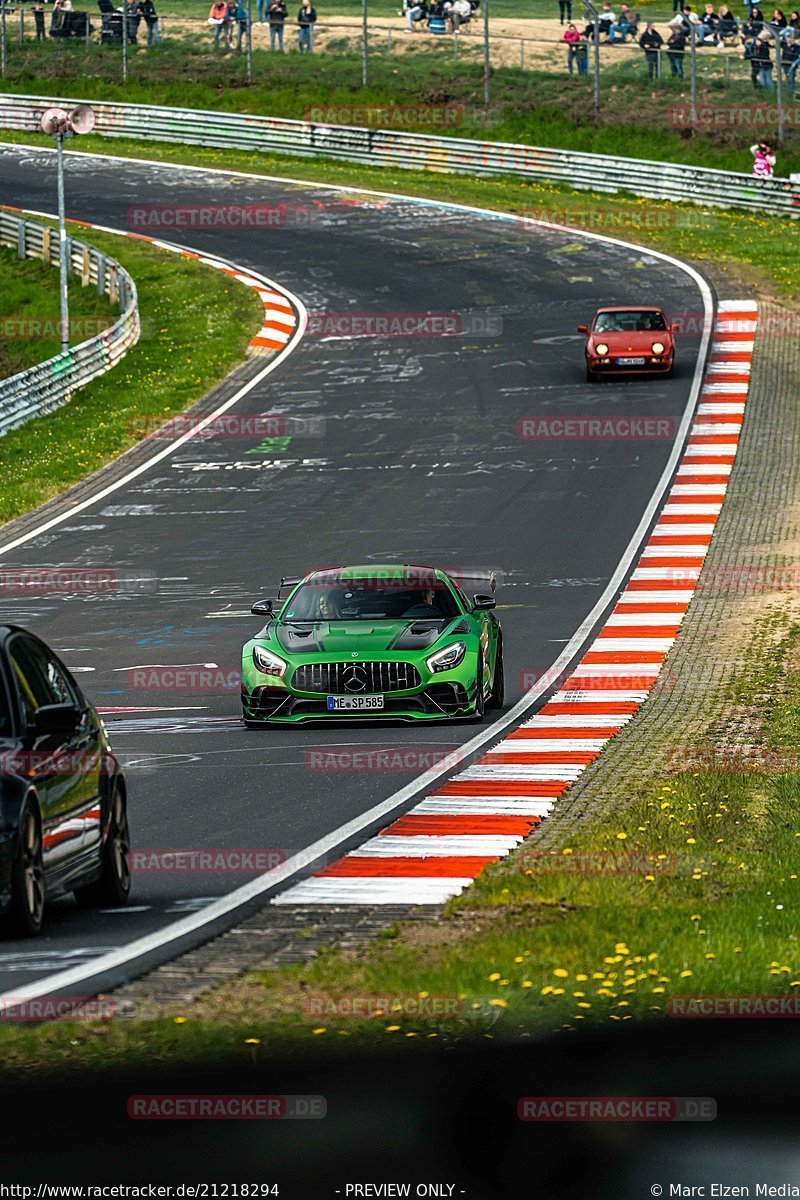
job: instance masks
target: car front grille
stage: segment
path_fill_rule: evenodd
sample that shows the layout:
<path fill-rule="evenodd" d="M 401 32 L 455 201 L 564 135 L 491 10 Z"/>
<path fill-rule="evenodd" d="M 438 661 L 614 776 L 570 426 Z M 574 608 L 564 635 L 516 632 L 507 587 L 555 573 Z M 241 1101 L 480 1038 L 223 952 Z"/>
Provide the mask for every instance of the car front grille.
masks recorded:
<path fill-rule="evenodd" d="M 386 661 L 354 661 L 348 662 L 303 664 L 295 670 L 291 683 L 292 688 L 297 691 L 342 695 L 372 694 L 399 691 L 416 688 L 420 685 L 420 676 L 414 665 L 406 662 Z"/>

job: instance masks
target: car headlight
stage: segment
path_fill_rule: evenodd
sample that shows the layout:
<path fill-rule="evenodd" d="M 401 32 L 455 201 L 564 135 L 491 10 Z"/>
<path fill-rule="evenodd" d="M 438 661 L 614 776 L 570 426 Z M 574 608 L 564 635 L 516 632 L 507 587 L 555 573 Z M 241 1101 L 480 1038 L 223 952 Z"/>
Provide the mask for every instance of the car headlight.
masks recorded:
<path fill-rule="evenodd" d="M 595 348 L 595 353 L 601 357 L 605 357 L 608 353 L 608 346 L 603 343 L 598 343 Z"/>
<path fill-rule="evenodd" d="M 427 666 L 430 672 L 437 672 L 451 669 L 459 664 L 464 657 L 467 645 L 463 642 L 457 642 L 442 649 L 427 659 Z"/>
<path fill-rule="evenodd" d="M 283 676 L 286 670 L 287 665 L 285 661 L 270 651 L 259 646 L 253 647 L 253 660 L 257 669 L 263 673 L 275 676 Z"/>
<path fill-rule="evenodd" d="M 653 354 L 659 356 L 663 354 L 665 349 L 664 345 L 660 342 L 654 342 L 651 347 Z"/>

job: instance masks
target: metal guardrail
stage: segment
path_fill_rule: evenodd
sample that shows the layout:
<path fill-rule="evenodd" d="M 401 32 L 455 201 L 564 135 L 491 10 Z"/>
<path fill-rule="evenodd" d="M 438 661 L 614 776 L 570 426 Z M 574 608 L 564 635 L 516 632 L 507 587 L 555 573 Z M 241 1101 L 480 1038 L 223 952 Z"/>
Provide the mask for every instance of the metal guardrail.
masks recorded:
<path fill-rule="evenodd" d="M 315 123 L 256 115 L 57 98 L 45 98 L 0 94 L 0 128 L 37 130 L 44 108 L 90 103 L 97 116 L 95 131 L 103 136 L 338 159 L 388 167 L 483 176 L 505 176 L 562 183 L 572 188 L 609 193 L 623 192 L 649 198 L 762 211 L 800 217 L 800 182 L 784 179 L 758 179 L 746 174 L 672 163 L 625 158 L 610 160 L 599 154 L 444 136 L 405 133 L 375 128 Z M 350 112 L 380 107 L 353 104 Z"/>
<path fill-rule="evenodd" d="M 75 391 L 111 369 L 139 339 L 140 325 L 136 287 L 129 274 L 118 263 L 82 241 L 70 237 L 68 241 L 68 259 L 71 272 L 80 277 L 84 286 L 94 285 L 99 295 L 107 295 L 112 304 L 119 304 L 120 315 L 115 322 L 99 334 L 40 364 L 0 381 L 0 436 L 35 417 L 46 415 L 67 402 Z M 38 258 L 58 268 L 59 244 L 56 232 L 31 220 L 2 211 L 0 215 L 0 244 L 15 248 L 20 258 Z"/>

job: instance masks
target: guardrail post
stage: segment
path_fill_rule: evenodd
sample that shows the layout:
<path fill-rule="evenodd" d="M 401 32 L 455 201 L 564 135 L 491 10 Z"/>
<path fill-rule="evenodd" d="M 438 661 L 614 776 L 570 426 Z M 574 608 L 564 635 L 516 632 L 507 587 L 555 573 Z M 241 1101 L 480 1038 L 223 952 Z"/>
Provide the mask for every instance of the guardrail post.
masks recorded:
<path fill-rule="evenodd" d="M 524 70 L 524 40 L 520 38 L 520 68 Z"/>
<path fill-rule="evenodd" d="M 19 45 L 22 46 L 24 39 L 24 9 L 20 6 L 19 13 Z"/>
<path fill-rule="evenodd" d="M 42 260 L 48 264 L 51 262 L 51 228 L 43 228 L 42 245 Z"/>
<path fill-rule="evenodd" d="M 387 55 L 391 55 L 392 49 L 392 32 L 390 28 L 387 33 Z"/>
<path fill-rule="evenodd" d="M 86 16 L 84 35 L 85 47 L 88 48 L 90 44 L 90 23 L 89 14 L 87 11 Z"/>
<path fill-rule="evenodd" d="M 112 305 L 117 305 L 119 298 L 119 290 L 118 269 L 116 264 L 109 264 L 108 273 L 109 279 L 108 294 L 109 300 Z"/>
<path fill-rule="evenodd" d="M 7 36 L 6 13 L 6 0 L 0 0 L 0 75 L 5 78 L 6 72 L 6 50 Z"/>
<path fill-rule="evenodd" d="M 18 226 L 17 247 L 18 257 L 24 260 L 26 257 L 26 235 L 27 231 L 25 219 L 19 221 Z"/>
<path fill-rule="evenodd" d="M 367 0 L 362 0 L 362 86 L 366 88 L 368 83 L 368 25 Z"/>
<path fill-rule="evenodd" d="M 81 273 L 81 283 L 84 288 L 88 286 L 90 282 L 91 260 L 91 256 L 89 247 L 84 245 L 82 248 Z"/>
<path fill-rule="evenodd" d="M 96 289 L 99 296 L 105 295 L 106 281 L 106 256 L 99 252 L 97 254 L 97 280 Z"/>
<path fill-rule="evenodd" d="M 454 62 L 458 63 L 459 59 L 458 43 L 459 33 L 457 27 L 453 33 Z"/>

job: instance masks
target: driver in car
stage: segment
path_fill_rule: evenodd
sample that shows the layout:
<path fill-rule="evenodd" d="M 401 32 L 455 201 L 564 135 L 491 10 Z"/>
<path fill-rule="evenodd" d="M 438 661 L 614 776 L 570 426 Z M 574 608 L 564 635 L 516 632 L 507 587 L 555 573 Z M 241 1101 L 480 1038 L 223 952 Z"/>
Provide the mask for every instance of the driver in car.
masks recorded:
<path fill-rule="evenodd" d="M 316 619 L 323 620 L 333 620 L 338 619 L 339 613 L 334 596 L 330 593 L 326 592 L 322 592 L 317 600 L 316 607 Z"/>
<path fill-rule="evenodd" d="M 435 600 L 436 596 L 434 588 L 430 587 L 419 593 L 419 597 L 416 603 L 403 614 L 404 618 L 435 618 L 440 615 L 439 611 L 435 605 Z"/>

